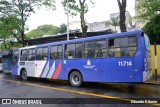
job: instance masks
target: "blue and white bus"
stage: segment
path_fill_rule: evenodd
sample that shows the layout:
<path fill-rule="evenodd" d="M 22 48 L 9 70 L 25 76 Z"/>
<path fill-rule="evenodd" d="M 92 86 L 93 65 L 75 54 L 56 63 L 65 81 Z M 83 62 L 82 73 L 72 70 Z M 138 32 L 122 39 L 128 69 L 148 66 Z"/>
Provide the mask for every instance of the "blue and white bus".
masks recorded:
<path fill-rule="evenodd" d="M 11 73 L 12 60 L 12 56 L 13 52 L 12 50 L 5 50 L 7 51 L 2 51 L 2 69 L 4 73 Z"/>
<path fill-rule="evenodd" d="M 142 31 L 132 31 L 130 32 L 126 32 L 122 33 L 101 35 L 97 36 L 72 40 L 57 42 L 44 44 L 40 45 L 32 46 L 16 49 L 14 51 L 14 57 L 13 61 L 12 74 L 21 76 L 25 81 L 29 77 L 35 77 L 55 79 L 62 80 L 68 80 L 72 86 L 80 86 L 84 82 L 143 82 L 151 78 L 151 61 L 150 44 L 148 36 Z"/>

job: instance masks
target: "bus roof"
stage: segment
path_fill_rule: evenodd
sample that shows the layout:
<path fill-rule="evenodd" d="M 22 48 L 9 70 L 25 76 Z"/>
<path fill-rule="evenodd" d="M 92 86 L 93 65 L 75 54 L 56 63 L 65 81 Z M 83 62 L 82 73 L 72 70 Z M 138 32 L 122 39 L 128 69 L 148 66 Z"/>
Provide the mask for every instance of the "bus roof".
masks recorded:
<path fill-rule="evenodd" d="M 82 38 L 70 40 L 56 42 L 43 44 L 31 46 L 19 48 L 21 51 L 21 49 L 25 49 L 39 47 L 43 47 L 53 45 L 64 44 L 68 43 L 81 42 L 88 40 L 88 41 L 91 40 L 98 39 L 102 39 L 107 37 L 108 38 L 121 36 L 130 35 L 138 34 L 139 35 L 144 31 L 141 30 L 135 30 L 137 31 L 132 31 L 119 33 L 111 34 L 102 35 L 90 37 Z"/>

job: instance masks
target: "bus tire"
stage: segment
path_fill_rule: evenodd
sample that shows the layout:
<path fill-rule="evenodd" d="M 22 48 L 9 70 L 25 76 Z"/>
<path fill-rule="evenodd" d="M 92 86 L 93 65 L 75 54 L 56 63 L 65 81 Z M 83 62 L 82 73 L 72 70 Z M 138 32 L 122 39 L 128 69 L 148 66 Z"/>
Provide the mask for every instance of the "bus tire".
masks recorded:
<path fill-rule="evenodd" d="M 69 79 L 69 81 L 71 85 L 77 87 L 81 86 L 83 81 L 82 76 L 78 71 L 74 71 L 70 74 Z"/>
<path fill-rule="evenodd" d="M 27 80 L 28 78 L 26 69 L 23 69 L 21 73 L 21 77 L 23 80 Z"/>

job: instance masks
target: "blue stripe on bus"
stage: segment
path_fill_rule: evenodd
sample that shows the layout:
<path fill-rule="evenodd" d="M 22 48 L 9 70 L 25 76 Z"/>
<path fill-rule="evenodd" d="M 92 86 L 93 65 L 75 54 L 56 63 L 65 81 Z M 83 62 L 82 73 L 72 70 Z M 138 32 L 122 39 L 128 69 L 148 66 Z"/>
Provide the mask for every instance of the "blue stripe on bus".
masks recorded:
<path fill-rule="evenodd" d="M 43 74 L 45 69 L 48 62 L 48 60 L 47 60 L 44 67 L 43 68 L 42 72 L 41 73 L 40 77 L 42 77 L 42 73 Z"/>
<path fill-rule="evenodd" d="M 46 79 L 49 73 L 50 69 L 50 68 L 49 69 L 47 72 L 47 75 L 45 77 Z"/>

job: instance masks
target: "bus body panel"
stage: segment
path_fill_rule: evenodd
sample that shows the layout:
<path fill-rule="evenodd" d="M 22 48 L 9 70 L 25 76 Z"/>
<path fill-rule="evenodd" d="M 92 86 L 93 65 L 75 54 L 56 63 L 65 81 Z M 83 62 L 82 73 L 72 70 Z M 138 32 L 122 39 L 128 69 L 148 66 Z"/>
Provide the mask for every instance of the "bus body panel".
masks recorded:
<path fill-rule="evenodd" d="M 20 69 L 25 68 L 27 71 L 27 75 L 31 77 L 38 77 L 34 74 L 36 73 L 35 68 L 35 61 L 26 61 L 25 66 L 20 68 Z"/>
<path fill-rule="evenodd" d="M 85 81 L 102 82 L 102 71 L 101 66 L 102 62 L 101 64 L 102 60 L 101 62 L 102 59 L 80 59 L 74 60 L 70 59 L 72 60 L 65 60 L 64 68 L 66 69 L 63 69 L 69 71 L 75 69 L 76 69 L 80 71 L 83 77 L 84 82 Z"/>

